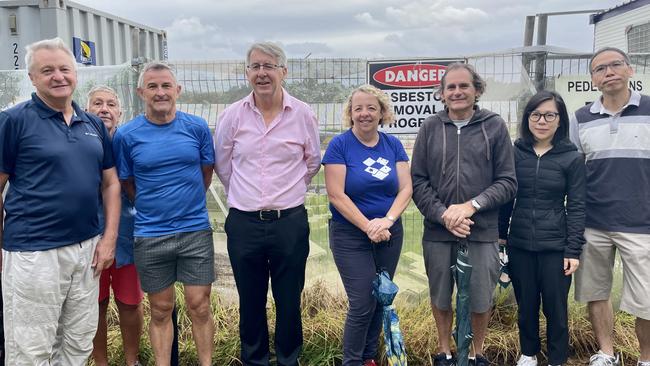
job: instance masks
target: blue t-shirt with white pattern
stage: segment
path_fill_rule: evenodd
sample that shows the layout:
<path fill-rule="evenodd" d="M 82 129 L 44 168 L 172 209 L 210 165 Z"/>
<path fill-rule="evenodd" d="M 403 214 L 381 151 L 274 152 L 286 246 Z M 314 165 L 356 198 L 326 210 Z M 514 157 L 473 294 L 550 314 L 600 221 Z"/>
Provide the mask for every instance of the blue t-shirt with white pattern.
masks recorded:
<path fill-rule="evenodd" d="M 400 141 L 394 136 L 379 132 L 379 141 L 375 146 L 369 147 L 361 143 L 353 133 L 351 129 L 333 138 L 329 144 L 322 160 L 322 164 L 342 164 L 346 166 L 346 172 L 344 192 L 368 219 L 384 217 L 392 205 L 399 190 L 399 184 L 396 163 L 400 161 L 408 161 L 408 157 Z M 350 222 L 338 212 L 334 206 L 330 204 L 333 220 L 341 222 Z"/>

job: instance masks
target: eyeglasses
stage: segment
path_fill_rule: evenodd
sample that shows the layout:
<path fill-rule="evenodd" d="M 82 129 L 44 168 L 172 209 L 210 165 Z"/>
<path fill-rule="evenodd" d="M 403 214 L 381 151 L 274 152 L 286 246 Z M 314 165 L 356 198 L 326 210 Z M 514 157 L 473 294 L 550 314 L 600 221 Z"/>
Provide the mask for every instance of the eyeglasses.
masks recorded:
<path fill-rule="evenodd" d="M 612 71 L 617 72 L 621 70 L 625 66 L 627 66 L 627 62 L 623 60 L 617 60 L 607 64 L 603 64 L 599 65 L 592 69 L 592 74 L 597 75 L 601 75 L 605 73 L 608 67 L 611 68 Z"/>
<path fill-rule="evenodd" d="M 263 64 L 253 63 L 255 64 L 248 65 L 246 66 L 248 70 L 254 71 L 256 72 L 261 70 L 262 69 L 266 71 L 272 71 L 285 66 L 282 65 L 274 64 L 267 63 Z"/>
<path fill-rule="evenodd" d="M 533 111 L 529 116 L 529 120 L 535 122 L 539 122 L 543 116 L 546 122 L 554 122 L 557 118 L 559 114 L 560 113 L 553 112 L 539 113 L 541 112 Z"/>

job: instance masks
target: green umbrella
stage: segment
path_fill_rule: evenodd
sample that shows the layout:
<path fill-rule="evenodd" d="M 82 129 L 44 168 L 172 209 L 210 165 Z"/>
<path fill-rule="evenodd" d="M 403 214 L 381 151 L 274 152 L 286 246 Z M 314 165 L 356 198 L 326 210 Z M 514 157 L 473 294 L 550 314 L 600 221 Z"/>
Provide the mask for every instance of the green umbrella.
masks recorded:
<path fill-rule="evenodd" d="M 456 284 L 456 325 L 453 334 L 456 343 L 458 356 L 457 366 L 467 366 L 469 363 L 469 350 L 473 337 L 471 323 L 470 300 L 470 280 L 472 271 L 472 267 L 469 263 L 467 240 L 461 240 L 458 247 L 456 264 L 451 268 Z"/>

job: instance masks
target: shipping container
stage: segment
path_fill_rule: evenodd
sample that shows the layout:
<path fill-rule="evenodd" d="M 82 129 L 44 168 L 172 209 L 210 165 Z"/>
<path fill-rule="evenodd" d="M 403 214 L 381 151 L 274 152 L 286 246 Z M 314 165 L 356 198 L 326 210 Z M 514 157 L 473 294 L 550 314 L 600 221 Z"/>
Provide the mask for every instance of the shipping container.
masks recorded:
<path fill-rule="evenodd" d="M 80 65 L 95 65 L 100 66 L 121 64 L 143 59 L 167 60 L 167 44 L 165 31 L 140 24 L 67 0 L 13 0 L 11 1 L 0 1 L 0 48 L 0 70 L 17 69 L 25 68 L 24 62 L 25 46 L 39 40 L 57 37 L 61 37 L 73 51 Z"/>

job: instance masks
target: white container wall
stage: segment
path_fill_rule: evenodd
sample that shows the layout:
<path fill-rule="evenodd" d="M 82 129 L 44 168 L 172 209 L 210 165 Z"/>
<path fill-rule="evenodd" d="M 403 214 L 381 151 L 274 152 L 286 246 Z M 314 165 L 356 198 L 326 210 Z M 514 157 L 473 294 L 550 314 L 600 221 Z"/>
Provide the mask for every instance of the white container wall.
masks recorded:
<path fill-rule="evenodd" d="M 594 51 L 606 46 L 619 48 L 625 52 L 634 53 L 645 53 L 650 52 L 650 41 L 646 34 L 633 34 L 634 27 L 646 27 L 650 20 L 650 0 L 637 0 L 627 2 L 601 13 L 593 15 L 590 22 L 594 25 Z M 628 49 L 631 44 L 633 49 Z"/>
<path fill-rule="evenodd" d="M 167 58 L 167 47 L 165 31 L 140 24 L 67 0 L 14 0 L 12 1 L 0 1 L 0 70 L 20 69 L 25 68 L 24 61 L 25 46 L 41 39 L 60 37 L 73 49 L 73 38 L 94 43 L 94 61 L 96 66 L 123 64 L 138 58 L 142 59 L 163 60 Z"/>

